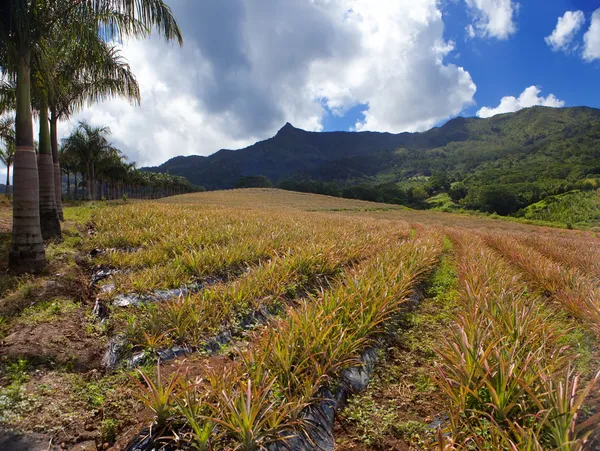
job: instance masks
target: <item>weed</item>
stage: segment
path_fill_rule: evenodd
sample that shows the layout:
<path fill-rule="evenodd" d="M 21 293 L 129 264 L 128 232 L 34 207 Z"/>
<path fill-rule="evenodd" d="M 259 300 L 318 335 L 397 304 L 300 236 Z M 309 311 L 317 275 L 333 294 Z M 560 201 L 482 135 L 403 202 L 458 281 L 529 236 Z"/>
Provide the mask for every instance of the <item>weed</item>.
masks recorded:
<path fill-rule="evenodd" d="M 104 418 L 101 423 L 101 434 L 103 443 L 113 443 L 116 441 L 118 428 L 119 426 L 119 421 L 115 419 L 111 418 Z"/>

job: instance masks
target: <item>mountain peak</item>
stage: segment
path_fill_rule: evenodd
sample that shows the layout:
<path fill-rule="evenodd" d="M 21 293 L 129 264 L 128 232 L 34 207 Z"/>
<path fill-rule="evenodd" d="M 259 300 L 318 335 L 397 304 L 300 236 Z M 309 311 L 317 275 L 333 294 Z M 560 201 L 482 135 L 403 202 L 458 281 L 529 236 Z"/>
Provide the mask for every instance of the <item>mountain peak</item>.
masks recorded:
<path fill-rule="evenodd" d="M 278 132 L 277 135 L 288 133 L 298 130 L 300 129 L 295 128 L 291 123 L 287 122 L 286 123 Z"/>

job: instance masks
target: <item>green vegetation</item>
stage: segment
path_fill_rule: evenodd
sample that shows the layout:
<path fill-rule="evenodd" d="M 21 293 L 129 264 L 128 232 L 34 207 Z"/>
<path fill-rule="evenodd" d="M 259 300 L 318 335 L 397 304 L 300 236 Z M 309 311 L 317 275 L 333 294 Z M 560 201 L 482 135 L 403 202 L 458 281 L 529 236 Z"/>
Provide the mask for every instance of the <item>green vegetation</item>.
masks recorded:
<path fill-rule="evenodd" d="M 521 211 L 518 216 L 525 219 L 546 221 L 557 223 L 562 223 L 572 227 L 600 226 L 600 191 L 596 190 L 588 191 L 575 190 L 561 195 L 554 196 L 550 196 L 539 202 L 530 205 Z"/>
<path fill-rule="evenodd" d="M 385 337 L 381 360 L 366 391 L 350 399 L 348 406 L 341 413 L 342 435 L 335 438 L 341 447 L 353 448 L 349 443 L 365 445 L 368 449 L 385 450 L 391 448 L 390 441 L 398 440 L 415 448 L 426 448 L 436 440 L 437 428 L 429 426 L 433 416 L 439 413 L 442 406 L 434 395 L 436 387 L 432 376 L 436 349 L 442 336 L 447 332 L 448 325 L 455 315 L 457 291 L 457 282 L 452 242 L 444 238 L 444 252 L 437 267 L 427 278 L 425 296 L 417 306 L 403 310 L 391 324 Z M 423 416 L 422 411 L 427 412 L 427 416 Z"/>
<path fill-rule="evenodd" d="M 204 190 L 200 187 L 196 187 L 183 177 L 139 171 L 135 167 L 135 163 L 128 163 L 126 156 L 109 142 L 110 131 L 109 127 L 94 127 L 84 122 L 80 122 L 77 128 L 64 140 L 59 153 L 61 168 L 67 179 L 66 197 L 70 199 L 105 200 L 135 198 L 155 198 Z M 71 181 L 73 181 L 73 192 L 71 192 Z"/>
<path fill-rule="evenodd" d="M 24 324 L 33 324 L 52 321 L 57 319 L 64 315 L 68 314 L 74 311 L 78 308 L 77 304 L 71 300 L 58 298 L 50 301 L 44 301 L 26 309 L 21 314 L 21 319 Z"/>
<path fill-rule="evenodd" d="M 244 176 L 239 179 L 236 184 L 235 188 L 269 188 L 274 187 L 272 183 L 267 177 L 263 176 Z"/>

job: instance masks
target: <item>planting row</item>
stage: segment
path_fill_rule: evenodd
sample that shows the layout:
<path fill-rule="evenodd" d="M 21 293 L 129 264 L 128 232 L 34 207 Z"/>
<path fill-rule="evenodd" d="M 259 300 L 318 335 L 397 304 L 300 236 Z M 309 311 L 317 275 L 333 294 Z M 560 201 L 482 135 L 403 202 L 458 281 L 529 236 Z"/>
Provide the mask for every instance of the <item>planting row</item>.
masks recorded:
<path fill-rule="evenodd" d="M 88 243 L 89 249 L 136 249 L 135 252 L 113 250 L 99 256 L 100 262 L 124 271 L 113 277 L 115 288 L 110 294 L 135 292 L 142 293 L 162 288 L 177 288 L 197 281 L 210 275 L 228 276 L 242 268 L 270 259 L 291 254 L 298 250 L 321 245 L 325 248 L 355 249 L 350 251 L 358 254 L 386 237 L 408 234 L 408 225 L 400 223 L 392 224 L 360 219 L 349 220 L 336 220 L 317 214 L 303 215 L 298 213 L 246 212 L 242 215 L 238 210 L 185 208 L 174 206 L 139 204 L 120 207 L 104 212 L 96 218 L 94 238 Z"/>
<path fill-rule="evenodd" d="M 156 412 L 158 426 L 170 425 L 178 429 L 180 437 L 185 437 L 199 449 L 223 449 L 229 446 L 251 451 L 274 441 L 287 441 L 293 436 L 308 434 L 311 426 L 301 413 L 310 405 L 321 400 L 315 396 L 324 385 L 333 388 L 343 369 L 358 363 L 361 354 L 384 329 L 385 324 L 401 307 L 424 274 L 434 266 L 441 252 L 441 237 L 437 232 L 409 240 L 400 240 L 346 272 L 332 288 L 310 296 L 298 306 L 288 309 L 287 315 L 254 332 L 246 349 L 237 352 L 237 357 L 227 365 L 206 373 L 204 379 L 188 381 L 182 375 L 171 378 L 158 386 L 147 378 L 140 388 L 144 402 Z"/>
<path fill-rule="evenodd" d="M 460 315 L 440 346 L 437 382 L 449 401 L 449 437 L 440 436 L 440 449 L 518 449 L 537 450 L 548 449 L 575 450 L 582 449 L 590 432 L 590 423 L 576 424 L 585 400 L 598 380 L 598 375 L 583 383 L 581 374 L 575 371 L 580 359 L 576 347 L 578 341 L 571 323 L 543 299 L 532 293 L 519 272 L 476 237 L 453 231 L 452 236 L 457 245 Z M 498 249 L 517 251 L 513 240 L 494 237 L 489 239 Z"/>
<path fill-rule="evenodd" d="M 496 234 L 489 234 L 484 236 L 487 243 L 499 252 L 526 274 L 528 280 L 533 287 L 550 296 L 572 315 L 580 320 L 589 328 L 600 334 L 600 289 L 597 276 L 592 277 L 575 268 L 566 266 L 545 256 L 540 252 L 522 244 L 513 238 L 500 236 Z"/>

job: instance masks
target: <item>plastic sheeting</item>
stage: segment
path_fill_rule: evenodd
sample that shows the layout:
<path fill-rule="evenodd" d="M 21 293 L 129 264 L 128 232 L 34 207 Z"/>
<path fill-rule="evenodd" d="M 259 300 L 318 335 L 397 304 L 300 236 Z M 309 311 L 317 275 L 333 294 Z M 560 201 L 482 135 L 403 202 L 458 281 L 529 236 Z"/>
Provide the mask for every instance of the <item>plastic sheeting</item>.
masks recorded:
<path fill-rule="evenodd" d="M 322 388 L 315 397 L 320 401 L 305 408 L 301 416 L 308 426 L 303 434 L 296 434 L 290 438 L 283 439 L 272 444 L 268 447 L 268 451 L 333 451 L 335 442 L 333 433 L 334 429 L 335 412 L 344 406 L 349 396 L 360 392 L 366 389 L 376 365 L 378 354 L 378 348 L 370 348 L 363 353 L 361 357 L 362 365 L 348 368 L 342 372 L 339 389 L 334 393 L 327 388 Z M 291 431 L 281 434 L 285 437 L 295 433 Z"/>
<path fill-rule="evenodd" d="M 201 291 L 204 285 L 201 283 L 195 283 L 180 288 L 164 290 L 158 290 L 148 294 L 125 294 L 116 296 L 113 301 L 113 305 L 117 307 L 138 306 L 148 303 L 159 302 L 164 302 L 180 296 L 186 296 Z"/>

